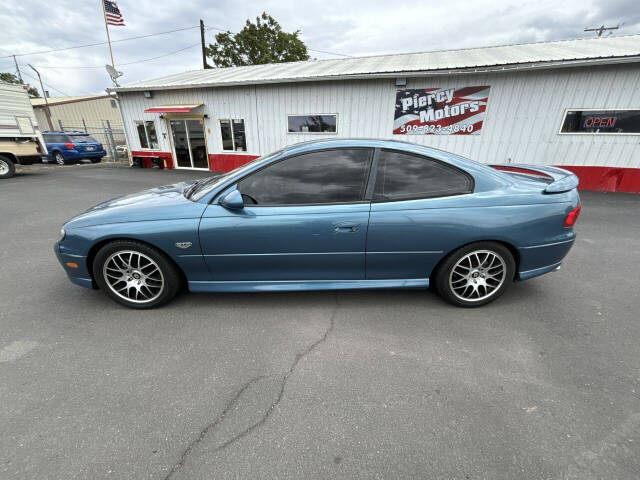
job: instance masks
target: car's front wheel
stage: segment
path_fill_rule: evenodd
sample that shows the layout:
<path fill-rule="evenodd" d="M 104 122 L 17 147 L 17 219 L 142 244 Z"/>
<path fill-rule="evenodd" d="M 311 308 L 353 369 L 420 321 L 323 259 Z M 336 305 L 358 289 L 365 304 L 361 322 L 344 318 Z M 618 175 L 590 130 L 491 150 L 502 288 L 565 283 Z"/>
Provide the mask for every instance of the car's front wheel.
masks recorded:
<path fill-rule="evenodd" d="M 443 298 L 452 304 L 463 307 L 475 307 L 487 304 L 502 295 L 514 278 L 515 262 L 512 254 L 504 245 L 494 242 L 478 242 L 458 249 L 449 255 L 439 267 L 435 276 L 436 289 Z"/>
<path fill-rule="evenodd" d="M 108 296 L 117 302 L 128 307 L 138 309 L 146 309 L 160 306 L 170 301 L 177 294 L 182 282 L 181 275 L 174 263 L 161 252 L 143 243 L 125 240 L 112 242 L 102 247 L 95 256 L 93 263 L 93 272 L 96 283 Z"/>
<path fill-rule="evenodd" d="M 91 163 L 95 164 L 96 163 L 100 163 L 102 161 L 102 157 L 98 157 L 96 158 L 92 158 L 90 159 Z"/>

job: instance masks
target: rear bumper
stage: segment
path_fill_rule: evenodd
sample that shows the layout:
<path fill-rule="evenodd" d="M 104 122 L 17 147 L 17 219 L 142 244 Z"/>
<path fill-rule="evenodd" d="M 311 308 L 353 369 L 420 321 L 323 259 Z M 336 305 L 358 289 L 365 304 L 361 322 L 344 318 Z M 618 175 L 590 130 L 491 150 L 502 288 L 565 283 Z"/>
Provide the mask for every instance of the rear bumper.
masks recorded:
<path fill-rule="evenodd" d="M 544 244 L 522 247 L 518 248 L 519 256 L 519 268 L 516 276 L 516 280 L 526 280 L 555 270 L 560 266 L 563 259 L 569 252 L 575 241 L 575 233 L 571 232 L 566 235 L 566 238 Z"/>
<path fill-rule="evenodd" d="M 87 266 L 86 257 L 72 253 L 69 249 L 57 242 L 54 246 L 54 251 L 58 260 L 67 274 L 70 281 L 75 284 L 87 288 L 96 289 L 97 287 L 90 274 L 88 271 Z M 68 263 L 72 263 L 77 265 L 77 268 L 69 266 Z"/>

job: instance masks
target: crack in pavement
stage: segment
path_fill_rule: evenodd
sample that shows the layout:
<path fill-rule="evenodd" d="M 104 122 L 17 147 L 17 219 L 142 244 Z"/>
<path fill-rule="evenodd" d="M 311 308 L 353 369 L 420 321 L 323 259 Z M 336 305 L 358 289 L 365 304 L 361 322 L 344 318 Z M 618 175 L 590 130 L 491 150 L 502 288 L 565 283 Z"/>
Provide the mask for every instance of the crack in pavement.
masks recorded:
<path fill-rule="evenodd" d="M 253 378 L 244 384 L 227 404 L 220 415 L 212 422 L 203 428 L 197 438 L 190 443 L 183 452 L 178 462 L 171 469 L 165 477 L 165 480 L 169 480 L 179 468 L 183 466 L 187 458 L 195 446 L 199 444 L 207 434 L 207 433 L 221 423 L 227 414 L 235 405 L 243 393 L 254 383 L 266 377 L 262 375 Z"/>
<path fill-rule="evenodd" d="M 338 309 L 338 294 L 334 295 L 335 301 L 335 305 L 329 320 L 329 325 L 322 336 L 301 352 L 297 353 L 293 362 L 287 372 L 283 375 L 278 396 L 266 411 L 260 420 L 234 436 L 214 449 L 211 453 L 216 453 L 224 449 L 238 440 L 246 436 L 259 427 L 263 425 L 283 398 L 287 382 L 295 370 L 299 362 L 321 344 L 325 342 L 334 329 L 335 323 L 335 319 Z M 169 480 L 185 463 L 192 450 L 201 442 L 208 433 L 221 423 L 227 414 L 235 405 L 242 395 L 250 386 L 258 381 L 268 377 L 273 377 L 273 375 L 262 375 L 253 378 L 243 385 L 241 388 L 227 404 L 222 412 L 215 421 L 209 424 L 202 430 L 197 438 L 189 444 L 182 454 L 178 463 L 174 465 L 164 479 Z"/>

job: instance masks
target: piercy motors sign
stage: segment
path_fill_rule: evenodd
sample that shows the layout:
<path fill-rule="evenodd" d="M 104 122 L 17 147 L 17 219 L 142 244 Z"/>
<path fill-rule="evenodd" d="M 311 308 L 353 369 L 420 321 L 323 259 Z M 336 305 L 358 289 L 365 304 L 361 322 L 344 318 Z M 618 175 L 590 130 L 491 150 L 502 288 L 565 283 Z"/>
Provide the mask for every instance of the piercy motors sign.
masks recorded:
<path fill-rule="evenodd" d="M 489 95 L 490 86 L 470 86 L 472 87 L 452 88 L 406 89 L 397 91 L 396 98 L 393 134 L 404 135 L 426 135 L 430 134 L 441 135 L 475 135 L 480 133 L 483 123 Z"/>

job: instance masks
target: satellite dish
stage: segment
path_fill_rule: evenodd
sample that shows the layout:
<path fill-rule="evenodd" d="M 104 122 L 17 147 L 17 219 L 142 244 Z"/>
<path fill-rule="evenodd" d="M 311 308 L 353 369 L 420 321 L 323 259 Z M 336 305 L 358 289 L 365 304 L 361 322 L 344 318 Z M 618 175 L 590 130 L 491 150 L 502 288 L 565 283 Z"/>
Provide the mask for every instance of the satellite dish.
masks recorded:
<path fill-rule="evenodd" d="M 106 63 L 105 67 L 107 72 L 111 78 L 115 86 L 119 86 L 117 80 L 119 77 L 123 76 L 123 73 L 115 69 L 112 65 Z"/>

